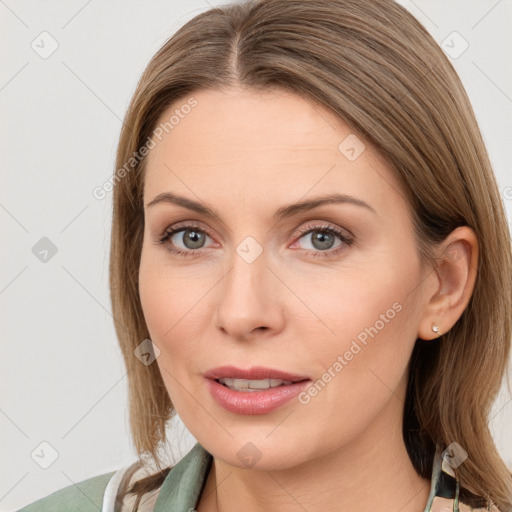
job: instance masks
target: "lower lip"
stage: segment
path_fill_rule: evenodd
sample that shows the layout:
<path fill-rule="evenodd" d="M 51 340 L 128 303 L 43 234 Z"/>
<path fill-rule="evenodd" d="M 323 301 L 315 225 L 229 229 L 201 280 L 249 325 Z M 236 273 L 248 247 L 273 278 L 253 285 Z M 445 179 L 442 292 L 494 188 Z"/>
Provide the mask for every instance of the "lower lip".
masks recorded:
<path fill-rule="evenodd" d="M 303 381 L 287 385 L 280 386 L 266 390 L 250 392 L 246 391 L 235 391 L 223 385 L 212 379 L 207 379 L 210 393 L 217 403 L 227 410 L 234 413 L 250 415 L 264 414 L 272 411 L 283 405 L 294 398 L 305 388 L 310 384 L 310 380 Z"/>

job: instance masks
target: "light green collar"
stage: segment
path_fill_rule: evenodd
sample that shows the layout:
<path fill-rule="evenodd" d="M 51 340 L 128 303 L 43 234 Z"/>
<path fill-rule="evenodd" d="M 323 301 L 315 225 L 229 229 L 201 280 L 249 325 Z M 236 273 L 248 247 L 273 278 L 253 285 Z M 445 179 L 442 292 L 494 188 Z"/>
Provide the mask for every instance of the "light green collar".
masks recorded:
<path fill-rule="evenodd" d="M 194 509 L 206 480 L 207 475 L 213 459 L 212 455 L 208 452 L 197 442 L 189 453 L 176 464 L 169 473 L 163 483 L 159 492 L 157 500 L 154 507 L 153 512 L 188 512 Z"/>

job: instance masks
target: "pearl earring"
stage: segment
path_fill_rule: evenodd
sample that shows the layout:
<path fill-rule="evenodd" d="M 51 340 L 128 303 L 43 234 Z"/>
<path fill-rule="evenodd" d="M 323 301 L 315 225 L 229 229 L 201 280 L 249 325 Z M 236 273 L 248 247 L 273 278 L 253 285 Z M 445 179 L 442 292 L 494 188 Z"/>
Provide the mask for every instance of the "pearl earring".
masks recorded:
<path fill-rule="evenodd" d="M 437 337 L 441 336 L 441 333 L 439 328 L 437 324 L 433 323 L 435 324 L 432 324 L 432 331 L 436 333 L 439 336 Z"/>

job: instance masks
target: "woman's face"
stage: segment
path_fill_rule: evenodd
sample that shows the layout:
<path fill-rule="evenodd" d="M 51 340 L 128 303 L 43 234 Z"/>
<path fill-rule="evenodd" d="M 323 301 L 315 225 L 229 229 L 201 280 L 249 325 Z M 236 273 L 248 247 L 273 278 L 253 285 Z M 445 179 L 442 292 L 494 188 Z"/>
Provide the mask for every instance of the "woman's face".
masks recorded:
<path fill-rule="evenodd" d="M 430 276 L 419 264 L 409 209 L 394 174 L 381 156 L 328 111 L 292 93 L 281 91 L 265 92 L 231 89 L 222 91 L 202 90 L 170 107 L 161 118 L 162 124 L 175 116 L 154 139 L 155 144 L 148 155 L 144 190 L 145 228 L 140 269 L 140 297 L 151 339 L 161 352 L 156 360 L 172 402 L 188 430 L 214 456 L 238 467 L 286 468 L 337 450 L 358 446 L 356 441 L 386 439 L 386 431 L 400 431 L 409 360 L 424 310 Z M 304 382 L 256 392 L 231 390 L 205 376 L 214 369 L 229 365 L 245 371 L 260 367 L 291 374 Z M 342 200 L 313 207 L 288 207 L 335 195 Z M 174 203 L 168 193 L 213 211 L 216 215 Z M 264 386 L 263 374 L 254 374 L 251 386 Z M 172 228 L 178 230 L 159 243 Z"/>

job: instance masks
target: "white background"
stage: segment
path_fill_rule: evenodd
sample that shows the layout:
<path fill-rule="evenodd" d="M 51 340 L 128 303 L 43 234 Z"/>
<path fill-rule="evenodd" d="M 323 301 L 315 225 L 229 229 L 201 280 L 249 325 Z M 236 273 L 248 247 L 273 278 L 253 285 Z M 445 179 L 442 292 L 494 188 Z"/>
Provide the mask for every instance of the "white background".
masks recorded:
<path fill-rule="evenodd" d="M 176 29 L 197 14 L 220 2 L 197 0 L 134 1 L 90 0 L 44 1 L 0 0 L 1 73 L 0 78 L 1 151 L 0 216 L 1 225 L 0 322 L 2 349 L 0 361 L 0 511 L 11 511 L 72 483 L 119 468 L 135 460 L 127 424 L 127 380 L 110 313 L 108 271 L 111 193 L 103 200 L 94 199 L 91 191 L 111 176 L 122 119 L 139 77 L 151 57 Z M 416 1 L 401 2 L 422 22 L 440 44 L 455 30 L 470 44 L 467 50 L 453 61 L 471 99 L 492 160 L 508 213 L 512 219 L 512 147 L 511 1 Z M 508 465 L 512 468 L 512 399 L 504 387 L 492 413 L 491 427 L 499 449 Z M 30 46 L 46 30 L 59 45 L 55 52 L 45 60 Z M 44 264 L 32 253 L 32 248 L 42 237 L 50 238 L 58 252 Z M 172 441 L 172 457 L 181 458 L 193 444 L 193 438 L 181 428 L 173 431 L 184 442 Z M 47 469 L 41 469 L 30 456 L 33 451 L 51 458 L 51 449 L 38 447 L 45 440 L 58 452 L 58 459 Z"/>

